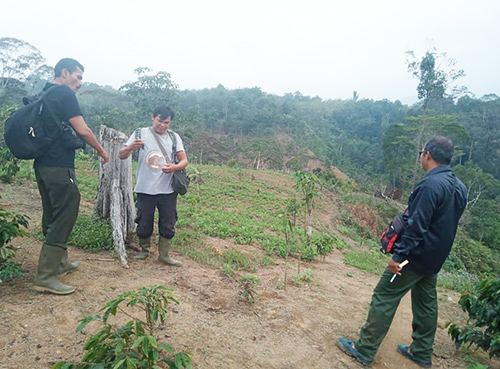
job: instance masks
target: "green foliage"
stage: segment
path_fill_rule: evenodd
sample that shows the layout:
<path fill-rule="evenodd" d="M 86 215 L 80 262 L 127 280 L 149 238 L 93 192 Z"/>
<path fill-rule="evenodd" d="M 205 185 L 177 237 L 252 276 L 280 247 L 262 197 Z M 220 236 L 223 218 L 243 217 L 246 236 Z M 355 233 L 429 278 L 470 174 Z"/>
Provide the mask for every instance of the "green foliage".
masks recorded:
<path fill-rule="evenodd" d="M 443 98 L 449 87 L 452 87 L 451 95 L 455 95 L 462 89 L 451 85 L 458 79 L 466 75 L 463 70 L 455 70 L 454 67 L 456 61 L 447 57 L 446 53 L 438 54 L 434 47 L 431 51 L 427 51 L 420 61 L 416 61 L 414 53 L 411 51 L 406 52 L 408 71 L 420 81 L 417 87 L 418 97 L 425 105 L 424 110 L 430 101 Z"/>
<path fill-rule="evenodd" d="M 11 183 L 13 179 L 19 170 L 18 160 L 12 155 L 9 149 L 5 148 L 0 148 L 0 181 L 7 183 Z"/>
<path fill-rule="evenodd" d="M 464 293 L 471 290 L 474 284 L 478 281 L 478 277 L 474 274 L 468 272 L 463 269 L 457 269 L 450 272 L 445 271 L 441 271 L 438 275 L 438 279 L 437 283 L 438 287 L 444 288 L 462 293 Z"/>
<path fill-rule="evenodd" d="M 258 278 L 254 276 L 250 276 L 246 275 L 246 276 L 240 278 L 239 280 L 240 284 L 240 288 L 242 289 L 241 293 L 242 297 L 246 299 L 248 302 L 253 303 L 255 302 L 256 292 L 254 288 L 254 286 L 258 284 L 259 282 Z"/>
<path fill-rule="evenodd" d="M 485 275 L 494 275 L 499 273 L 500 269 L 500 255 L 498 252 L 487 247 L 483 244 L 468 237 L 464 231 L 459 229 L 449 256 L 442 267 L 444 271 L 455 273 L 457 270 L 461 269 L 471 274 L 480 276 Z"/>
<path fill-rule="evenodd" d="M 99 219 L 95 216 L 88 216 L 81 214 L 78 217 L 75 225 L 69 239 L 68 244 L 88 251 L 95 252 L 105 249 L 107 250 L 112 249 L 113 244 L 112 235 L 112 228 L 109 220 Z"/>
<path fill-rule="evenodd" d="M 11 105 L 6 105 L 0 108 L 0 122 L 2 122 L 0 129 L 0 168 L 0 181 L 6 183 L 10 183 L 13 179 L 16 174 L 19 170 L 18 160 L 12 155 L 10 151 L 6 146 L 3 140 L 4 126 L 5 121 L 16 108 L 15 106 Z"/>
<path fill-rule="evenodd" d="M 307 214 L 310 214 L 312 210 L 314 205 L 313 201 L 315 197 L 319 197 L 319 193 L 315 185 L 318 183 L 318 177 L 314 174 L 301 171 L 297 171 L 295 174 L 296 183 L 295 187 L 303 196 L 302 200 L 306 209 Z"/>
<path fill-rule="evenodd" d="M 376 274 L 382 274 L 386 268 L 389 261 L 389 257 L 383 254 L 377 250 L 372 249 L 368 252 L 364 251 L 348 251 L 344 253 L 344 263 L 358 268 L 365 271 Z"/>
<path fill-rule="evenodd" d="M 392 125 L 387 129 L 383 139 L 382 150 L 384 154 L 383 158 L 385 168 L 389 176 L 391 186 L 398 188 L 403 188 L 411 177 L 414 158 L 414 154 L 416 149 L 416 144 L 414 140 L 416 128 L 404 123 L 398 123 Z"/>
<path fill-rule="evenodd" d="M 9 260 L 15 257 L 16 248 L 12 246 L 11 242 L 13 238 L 26 235 L 26 231 L 20 227 L 28 228 L 28 217 L 23 215 L 12 213 L 0 207 L 0 282 L 8 280 L 16 276 L 22 276 L 22 272 L 20 264 Z"/>
<path fill-rule="evenodd" d="M 328 235 L 323 233 L 321 234 L 317 234 L 313 233 L 311 245 L 317 250 L 317 253 L 321 255 L 323 261 L 325 260 L 326 254 L 333 250 L 335 243 L 336 240 L 332 237 Z"/>
<path fill-rule="evenodd" d="M 465 360 L 468 364 L 467 369 L 488 369 L 488 365 L 484 365 L 480 363 L 473 357 L 469 355 L 465 355 Z"/>
<path fill-rule="evenodd" d="M 467 219 L 466 230 L 471 237 L 485 244 L 491 248 L 500 251 L 500 220 L 499 216 L 500 212 L 500 197 L 493 199 L 478 199 L 474 205 L 474 206 L 469 207 L 469 216 Z"/>
<path fill-rule="evenodd" d="M 45 59 L 37 48 L 22 40 L 9 37 L 2 37 L 0 40 L 0 76 L 2 76 L 0 83 L 0 96 L 2 96 L 4 91 L 7 87 L 15 86 L 24 84 L 29 85 L 29 80 L 32 75 L 42 75 L 50 73 L 51 69 L 45 65 Z"/>
<path fill-rule="evenodd" d="M 340 193 L 344 193 L 351 192 L 355 190 L 355 184 L 352 180 L 348 179 L 342 179 L 338 177 L 332 169 L 327 170 L 323 171 L 321 168 L 317 168 L 312 171 L 318 178 L 321 187 L 326 189 L 332 192 Z"/>
<path fill-rule="evenodd" d="M 450 324 L 448 332 L 459 349 L 463 344 L 474 345 L 489 353 L 490 358 L 495 356 L 500 358 L 500 278 L 486 278 L 481 280 L 475 284 L 473 290 L 469 293 L 462 296 L 459 303 L 463 310 L 467 312 L 469 317 L 467 326 L 460 327 L 455 324 Z"/>
<path fill-rule="evenodd" d="M 313 271 L 308 269 L 302 273 L 298 273 L 292 276 L 292 281 L 297 287 L 301 287 L 304 283 L 309 283 L 313 281 L 314 272 Z"/>
<path fill-rule="evenodd" d="M 155 74 L 156 75 L 151 74 L 152 70 L 146 67 L 135 68 L 134 72 L 137 74 L 137 81 L 130 82 L 120 87 L 120 90 L 124 91 L 133 100 L 135 105 L 144 116 L 149 116 L 157 106 L 164 105 L 172 105 L 176 98 L 178 93 L 178 87 L 171 79 L 171 75 L 165 71 L 161 71 Z"/>
<path fill-rule="evenodd" d="M 101 327 L 86 343 L 83 348 L 86 352 L 80 363 L 60 362 L 54 364 L 53 369 L 60 369 L 64 368 L 81 369 L 90 367 L 108 369 L 149 368 L 159 368 L 162 363 L 167 364 L 170 369 L 192 368 L 190 356 L 186 351 L 173 354 L 174 350 L 171 346 L 160 342 L 156 332 L 158 323 L 164 323 L 166 319 L 168 306 L 172 302 L 178 304 L 178 300 L 174 297 L 174 290 L 160 285 L 154 285 L 148 288 L 143 287 L 135 291 L 124 292 L 115 299 L 107 303 L 99 312 L 105 312 L 102 316 L 95 314 L 82 319 L 76 331 L 81 332 L 90 322 L 97 321 L 101 323 Z M 143 320 L 136 318 L 119 327 L 109 321 L 111 316 L 116 316 L 117 312 L 121 311 L 129 317 L 134 317 L 123 310 L 122 305 L 142 312 L 146 315 Z"/>
<path fill-rule="evenodd" d="M 314 259 L 318 254 L 318 252 L 316 246 L 312 245 L 307 246 L 307 242 L 306 244 L 305 242 L 300 250 L 299 258 L 302 260 L 314 260 Z"/>

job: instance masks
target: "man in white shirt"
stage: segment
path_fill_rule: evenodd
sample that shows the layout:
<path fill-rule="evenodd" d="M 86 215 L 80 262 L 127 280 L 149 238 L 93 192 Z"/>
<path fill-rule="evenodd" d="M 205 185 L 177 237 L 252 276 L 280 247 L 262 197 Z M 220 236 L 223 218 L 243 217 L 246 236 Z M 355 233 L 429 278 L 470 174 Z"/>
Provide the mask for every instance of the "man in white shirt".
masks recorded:
<path fill-rule="evenodd" d="M 127 159 L 134 151 L 139 150 L 138 163 L 136 175 L 136 186 L 134 190 L 137 194 L 137 234 L 141 250 L 133 259 L 140 260 L 148 258 L 151 238 L 153 232 L 155 208 L 158 208 L 159 214 L 158 228 L 159 232 L 159 261 L 168 265 L 180 266 L 182 262 L 172 259 L 169 255 L 171 241 L 175 234 L 175 226 L 177 219 L 177 194 L 172 187 L 173 172 L 185 168 L 188 164 L 187 156 L 185 152 L 182 140 L 178 134 L 168 130 L 175 114 L 168 106 L 159 106 L 154 111 L 151 117 L 153 126 L 140 129 L 133 133 L 119 153 L 120 160 Z M 176 152 L 173 154 L 173 146 L 175 140 Z M 174 154 L 178 158 L 175 164 Z M 163 146 L 163 150 L 159 147 L 159 143 Z"/>

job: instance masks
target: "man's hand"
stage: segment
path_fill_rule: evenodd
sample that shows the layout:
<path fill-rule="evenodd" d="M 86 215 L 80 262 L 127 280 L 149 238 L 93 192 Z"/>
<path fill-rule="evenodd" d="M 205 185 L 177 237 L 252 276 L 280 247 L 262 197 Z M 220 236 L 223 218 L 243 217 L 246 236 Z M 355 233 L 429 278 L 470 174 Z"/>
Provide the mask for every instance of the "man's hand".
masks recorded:
<path fill-rule="evenodd" d="M 172 163 L 167 163 L 165 167 L 162 168 L 163 173 L 170 173 L 175 171 L 176 169 L 177 171 L 177 165 Z"/>
<path fill-rule="evenodd" d="M 131 144 L 120 149 L 119 154 L 119 158 L 123 160 L 128 158 L 132 153 L 139 149 L 144 147 L 145 143 L 145 141 L 141 139 L 135 139 Z"/>
<path fill-rule="evenodd" d="M 103 149 L 101 153 L 99 153 L 99 156 L 101 156 L 102 160 L 101 159 L 101 164 L 104 164 L 108 162 L 109 160 L 109 156 L 107 152 Z"/>
<path fill-rule="evenodd" d="M 137 150 L 141 148 L 145 145 L 145 141 L 141 139 L 137 139 L 133 141 L 132 144 L 129 145 L 131 152 L 135 152 Z"/>
<path fill-rule="evenodd" d="M 402 268 L 401 266 L 400 268 L 400 263 L 396 262 L 392 259 L 391 259 L 388 264 L 388 267 L 391 272 L 391 273 L 399 275 L 401 275 L 400 271 Z"/>

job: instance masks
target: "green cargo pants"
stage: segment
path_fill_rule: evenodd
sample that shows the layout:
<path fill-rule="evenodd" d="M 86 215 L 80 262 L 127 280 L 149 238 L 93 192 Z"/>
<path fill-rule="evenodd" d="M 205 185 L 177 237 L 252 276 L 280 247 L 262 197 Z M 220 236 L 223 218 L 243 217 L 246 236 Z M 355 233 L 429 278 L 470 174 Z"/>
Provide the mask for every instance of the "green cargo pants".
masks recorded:
<path fill-rule="evenodd" d="M 39 166 L 35 168 L 35 174 L 42 201 L 43 210 L 42 223 L 42 228 L 45 238 L 45 244 L 66 249 L 68 240 L 78 215 L 80 196 L 76 181 L 75 169 L 66 167 L 51 167 Z"/>
<path fill-rule="evenodd" d="M 373 359 L 381 343 L 387 334 L 400 301 L 409 290 L 411 290 L 411 297 L 413 318 L 412 325 L 412 341 L 410 348 L 413 354 L 421 359 L 431 361 L 432 357 L 434 339 L 437 325 L 437 317 L 438 313 L 436 289 L 437 274 L 426 275 L 417 273 L 405 268 L 401 271 L 402 275 L 396 277 L 392 284 L 390 280 L 393 275 L 387 267 L 374 291 L 368 314 L 367 320 L 361 331 L 359 339 L 355 347 L 360 353 L 368 358 Z"/>

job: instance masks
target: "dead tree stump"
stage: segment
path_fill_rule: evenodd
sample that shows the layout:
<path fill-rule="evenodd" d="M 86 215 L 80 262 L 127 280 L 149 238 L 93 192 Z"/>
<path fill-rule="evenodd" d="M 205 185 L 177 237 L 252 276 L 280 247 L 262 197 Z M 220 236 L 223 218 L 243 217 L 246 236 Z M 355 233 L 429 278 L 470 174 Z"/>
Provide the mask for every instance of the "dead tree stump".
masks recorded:
<path fill-rule="evenodd" d="M 100 218 L 105 219 L 111 219 L 114 246 L 120 257 L 122 265 L 128 269 L 127 256 L 125 246 L 125 241 L 136 231 L 136 225 L 134 221 L 136 214 L 133 196 L 132 173 L 132 157 L 122 161 L 118 155 L 119 151 L 128 138 L 124 133 L 105 126 L 101 124 L 99 132 L 99 140 L 104 149 L 109 153 L 109 161 L 105 165 L 100 164 L 99 171 L 99 178 L 97 204 L 97 213 Z"/>

